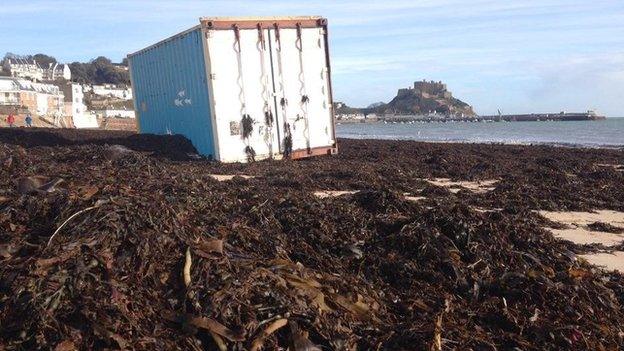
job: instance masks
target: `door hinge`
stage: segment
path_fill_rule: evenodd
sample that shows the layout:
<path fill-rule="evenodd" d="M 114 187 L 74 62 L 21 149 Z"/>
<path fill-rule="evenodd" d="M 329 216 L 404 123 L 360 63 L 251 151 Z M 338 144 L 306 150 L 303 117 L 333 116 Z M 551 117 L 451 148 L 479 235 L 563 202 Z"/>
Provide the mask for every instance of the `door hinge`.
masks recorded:
<path fill-rule="evenodd" d="M 212 80 L 216 80 L 216 75 L 215 73 L 211 73 L 210 75 L 210 79 Z"/>
<path fill-rule="evenodd" d="M 213 32 L 211 30 L 207 30 L 205 33 L 205 37 L 206 39 L 214 37 L 213 36 Z"/>

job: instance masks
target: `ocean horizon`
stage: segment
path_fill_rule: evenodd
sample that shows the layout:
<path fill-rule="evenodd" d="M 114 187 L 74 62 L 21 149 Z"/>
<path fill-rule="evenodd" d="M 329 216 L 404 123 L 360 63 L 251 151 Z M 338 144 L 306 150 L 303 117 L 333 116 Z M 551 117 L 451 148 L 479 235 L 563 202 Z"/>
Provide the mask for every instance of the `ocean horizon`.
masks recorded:
<path fill-rule="evenodd" d="M 449 122 L 369 123 L 337 123 L 336 129 L 338 137 L 360 139 L 409 140 L 428 142 L 487 143 L 525 145 L 551 145 L 577 147 L 617 148 L 624 147 L 624 117 L 610 117 L 604 120 L 590 121 L 564 121 L 514 122 Z"/>

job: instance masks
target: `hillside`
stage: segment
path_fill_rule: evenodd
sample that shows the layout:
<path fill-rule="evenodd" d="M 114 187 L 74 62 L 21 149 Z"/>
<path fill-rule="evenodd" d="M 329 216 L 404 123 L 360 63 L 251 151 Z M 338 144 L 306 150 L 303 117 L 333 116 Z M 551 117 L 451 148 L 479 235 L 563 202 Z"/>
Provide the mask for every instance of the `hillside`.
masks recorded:
<path fill-rule="evenodd" d="M 465 116 L 472 116 L 476 115 L 470 105 L 454 97 L 450 91 L 448 91 L 446 85 L 441 82 L 423 81 L 414 82 L 414 86 L 404 89 L 399 89 L 396 97 L 387 104 L 377 108 L 378 113 L 385 114 L 426 114 L 433 113 L 446 115 Z"/>
<path fill-rule="evenodd" d="M 471 106 L 459 99 L 455 98 L 443 82 L 423 81 L 414 82 L 413 87 L 398 90 L 397 95 L 388 103 L 379 102 L 371 104 L 365 108 L 357 108 L 351 107 L 342 102 L 337 102 L 333 104 L 337 115 L 349 115 L 362 114 L 366 115 L 375 114 L 382 116 L 387 115 L 426 115 L 430 114 L 458 116 L 477 116 Z"/>
<path fill-rule="evenodd" d="M 130 80 L 126 58 L 120 63 L 114 63 L 107 57 L 101 56 L 86 62 L 76 62 L 68 63 L 71 73 L 71 81 L 83 84 L 121 84 L 130 85 Z M 32 60 L 42 67 L 46 67 L 52 64 L 59 63 L 55 57 L 40 53 L 33 55 L 18 55 L 11 53 L 7 53 L 1 61 L 11 58 L 20 58 L 24 60 Z M 4 75 L 8 77 L 9 73 L 0 68 L 0 76 Z"/>
<path fill-rule="evenodd" d="M 358 114 L 362 113 L 362 109 L 358 108 L 351 107 L 342 102 L 334 102 L 334 110 L 337 115 L 345 115 Z"/>

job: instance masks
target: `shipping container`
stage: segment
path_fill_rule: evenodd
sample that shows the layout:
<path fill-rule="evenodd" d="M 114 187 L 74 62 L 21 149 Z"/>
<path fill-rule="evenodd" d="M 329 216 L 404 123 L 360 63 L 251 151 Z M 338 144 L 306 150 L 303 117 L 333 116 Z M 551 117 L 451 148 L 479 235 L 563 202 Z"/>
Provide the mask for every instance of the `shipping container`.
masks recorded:
<path fill-rule="evenodd" d="M 329 59 L 327 21 L 322 17 L 216 18 L 201 18 L 199 25 L 128 56 L 138 128 L 141 133 L 165 134 L 180 134 L 186 136 L 201 154 L 223 162 L 244 162 L 255 159 L 290 157 L 297 158 L 319 155 L 333 154 L 337 152 Z"/>

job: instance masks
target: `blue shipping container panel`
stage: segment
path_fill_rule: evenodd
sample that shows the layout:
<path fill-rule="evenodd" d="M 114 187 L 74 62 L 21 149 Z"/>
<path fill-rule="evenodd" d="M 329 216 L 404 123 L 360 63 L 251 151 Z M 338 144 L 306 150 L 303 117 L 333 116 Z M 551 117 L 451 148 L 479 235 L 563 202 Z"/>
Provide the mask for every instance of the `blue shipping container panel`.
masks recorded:
<path fill-rule="evenodd" d="M 165 134 L 181 134 L 189 138 L 200 154 L 208 156 L 214 156 L 215 146 L 214 147 L 209 97 L 201 30 L 195 29 L 133 55 L 129 57 L 134 87 L 137 115 L 140 133 Z"/>

